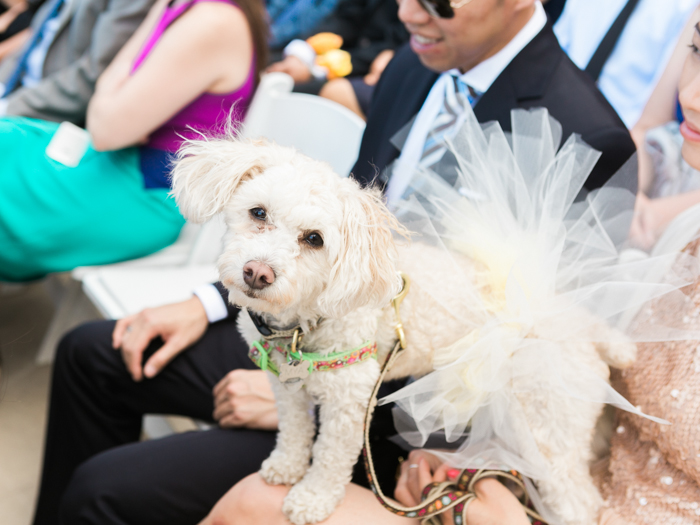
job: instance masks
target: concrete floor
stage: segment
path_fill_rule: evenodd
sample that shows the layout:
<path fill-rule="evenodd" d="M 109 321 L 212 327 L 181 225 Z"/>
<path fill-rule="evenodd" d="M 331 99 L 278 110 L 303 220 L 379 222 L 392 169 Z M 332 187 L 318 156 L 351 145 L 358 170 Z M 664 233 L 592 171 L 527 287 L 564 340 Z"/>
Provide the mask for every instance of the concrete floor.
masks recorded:
<path fill-rule="evenodd" d="M 0 354 L 2 361 L 0 380 L 0 517 L 3 525 L 28 525 L 31 519 L 37 487 L 44 435 L 47 393 L 50 375 L 50 366 L 35 366 L 34 359 L 53 312 L 53 304 L 44 286 L 38 283 L 22 287 L 11 287 L 0 285 Z"/>

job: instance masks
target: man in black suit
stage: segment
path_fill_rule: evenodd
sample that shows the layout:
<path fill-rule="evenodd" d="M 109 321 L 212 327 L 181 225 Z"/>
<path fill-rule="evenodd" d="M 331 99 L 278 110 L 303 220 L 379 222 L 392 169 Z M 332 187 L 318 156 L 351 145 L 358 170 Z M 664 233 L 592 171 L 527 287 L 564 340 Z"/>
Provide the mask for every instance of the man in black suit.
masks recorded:
<path fill-rule="evenodd" d="M 56 523 L 57 514 L 64 523 L 140 523 L 178 525 L 198 522 L 233 484 L 256 469 L 274 446 L 276 415 L 267 379 L 247 358 L 247 349 L 235 328 L 236 309 L 226 304 L 224 289 L 199 289 L 197 296 L 183 303 L 153 309 L 119 321 L 88 324 L 69 333 L 59 345 L 54 371 L 44 467 L 35 524 Z M 537 0 L 473 0 L 452 5 L 447 0 L 400 0 L 399 15 L 411 34 L 411 47 L 400 51 L 385 72 L 377 90 L 354 175 L 367 184 L 400 154 L 390 139 L 416 117 L 407 134 L 428 133 L 444 96 L 446 72 L 469 86 L 470 100 L 480 121 L 497 120 L 508 130 L 510 109 L 544 106 L 563 124 L 564 136 L 575 132 L 604 153 L 586 187 L 590 189 L 602 185 L 635 149 L 622 123 L 588 78 L 578 71 L 559 48 Z M 175 435 L 161 440 L 138 443 L 143 413 L 180 414 L 220 425 L 208 431 Z M 388 446 L 380 434 L 392 434 L 390 417 L 377 414 L 374 447 Z M 381 474 L 389 483 L 397 467 L 388 460 Z M 396 453 L 387 448 L 376 455 L 388 458 Z M 394 180 L 380 180 L 391 188 Z M 437 17 L 453 13 L 453 18 Z"/>
<path fill-rule="evenodd" d="M 504 130 L 510 131 L 510 113 L 512 109 L 545 107 L 553 117 L 561 123 L 564 139 L 575 132 L 602 154 L 585 186 L 589 190 L 602 186 L 634 153 L 634 145 L 626 128 L 613 109 L 588 77 L 575 66 L 561 49 L 548 23 L 499 71 L 494 71 L 486 81 L 494 79 L 472 106 L 479 122 L 498 121 Z M 493 48 L 472 54 L 451 53 L 446 50 L 460 45 L 449 40 L 469 40 L 468 34 L 481 24 L 481 17 L 469 18 L 467 9 L 478 4 L 494 4 L 477 0 L 457 11 L 452 19 L 431 18 L 416 0 L 400 1 L 399 16 L 411 34 L 411 42 L 399 50 L 381 78 L 372 101 L 371 116 L 364 134 L 359 159 L 353 170 L 353 176 L 364 184 L 372 182 L 380 171 L 397 158 L 399 152 L 391 140 L 420 110 L 442 72 L 455 69 L 468 74 L 489 61 L 493 62 Z M 526 20 L 515 27 L 525 28 L 539 14 L 544 22 L 544 13 L 538 13 L 540 3 L 528 2 L 530 6 L 521 10 L 517 16 Z M 422 46 L 418 43 L 437 35 L 442 39 L 435 44 Z M 498 29 L 492 34 L 503 37 L 507 45 L 514 41 Z M 627 181 L 631 190 L 636 189 L 636 179 Z M 515 3 L 501 2 L 501 10 Z M 497 70 L 500 63 L 487 65 Z"/>

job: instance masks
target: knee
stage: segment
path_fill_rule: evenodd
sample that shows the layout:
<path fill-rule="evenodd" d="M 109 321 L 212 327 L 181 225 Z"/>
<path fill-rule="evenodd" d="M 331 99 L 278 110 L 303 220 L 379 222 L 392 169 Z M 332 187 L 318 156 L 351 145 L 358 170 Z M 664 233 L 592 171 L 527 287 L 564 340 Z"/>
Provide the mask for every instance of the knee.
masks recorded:
<path fill-rule="evenodd" d="M 58 345 L 54 365 L 54 380 L 59 379 L 59 376 L 71 375 L 77 372 L 81 372 L 88 377 L 92 377 L 99 367 L 99 363 L 105 359 L 114 358 L 111 354 L 115 354 L 111 347 L 111 334 L 113 323 L 101 321 L 83 324 L 64 335 Z"/>
<path fill-rule="evenodd" d="M 272 513 L 281 513 L 281 503 L 274 493 L 283 487 L 272 487 L 266 484 L 258 474 L 254 474 L 245 478 L 238 483 L 223 497 L 216 504 L 205 521 L 206 525 L 242 525 L 247 524 L 270 523 L 274 521 Z"/>
<path fill-rule="evenodd" d="M 60 502 L 58 514 L 58 523 L 62 525 L 105 525 L 121 523 L 153 523 L 155 515 L 163 511 L 163 502 L 154 497 L 159 494 L 159 487 L 144 480 L 143 471 L 148 472 L 148 465 L 134 463 L 134 456 L 129 454 L 129 447 L 118 447 L 98 454 L 83 462 L 74 472 Z"/>
<path fill-rule="evenodd" d="M 58 521 L 62 525 L 79 524 L 102 524 L 109 523 L 109 502 L 115 500 L 110 495 L 112 491 L 110 487 L 110 473 L 100 468 L 95 460 L 88 460 L 75 471 L 60 503 Z"/>
<path fill-rule="evenodd" d="M 346 105 L 349 98 L 354 97 L 354 93 L 350 82 L 344 78 L 338 78 L 327 82 L 322 88 L 318 94 L 322 97 Z"/>

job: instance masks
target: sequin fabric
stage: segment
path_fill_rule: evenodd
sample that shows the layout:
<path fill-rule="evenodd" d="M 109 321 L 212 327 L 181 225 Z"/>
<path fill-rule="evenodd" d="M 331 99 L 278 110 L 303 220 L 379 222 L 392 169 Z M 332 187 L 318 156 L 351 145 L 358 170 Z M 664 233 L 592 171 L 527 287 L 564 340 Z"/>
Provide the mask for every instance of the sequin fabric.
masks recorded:
<path fill-rule="evenodd" d="M 601 518 L 601 525 L 681 525 L 700 524 L 700 342 L 684 341 L 640 344 L 636 363 L 629 369 L 614 375 L 613 382 L 617 390 L 645 412 L 671 421 L 671 426 L 660 426 L 646 419 L 620 412 L 612 439 L 609 472 L 601 486 L 607 508 Z M 663 298 L 654 302 L 649 313 L 659 322 L 675 324 L 680 320 L 687 329 L 700 330 L 700 280 L 683 290 L 687 299 L 681 312 L 670 307 Z M 684 251 L 697 255 L 700 241 L 693 241 Z"/>

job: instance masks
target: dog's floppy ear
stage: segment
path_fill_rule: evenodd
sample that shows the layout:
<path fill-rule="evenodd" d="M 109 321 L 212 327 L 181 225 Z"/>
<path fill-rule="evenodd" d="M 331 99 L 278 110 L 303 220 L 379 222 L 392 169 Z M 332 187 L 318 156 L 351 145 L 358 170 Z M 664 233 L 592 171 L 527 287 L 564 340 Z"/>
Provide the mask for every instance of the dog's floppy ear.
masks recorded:
<path fill-rule="evenodd" d="M 254 141 L 246 139 L 230 138 L 213 139 L 187 140 L 179 151 L 172 175 L 172 192 L 184 217 L 193 222 L 200 223 L 206 221 L 221 211 L 232 196 L 241 181 L 257 174 L 272 166 L 289 160 L 294 153 L 293 149 L 281 147 L 263 140 Z"/>
<path fill-rule="evenodd" d="M 340 248 L 326 288 L 319 298 L 319 306 L 325 317 L 338 318 L 357 308 L 364 306 L 382 307 L 400 290 L 401 282 L 397 273 L 396 262 L 397 256 L 392 230 L 405 234 L 404 229 L 386 207 L 378 190 L 361 190 L 355 181 L 348 179 L 348 184 L 340 196 L 344 206 Z"/>

